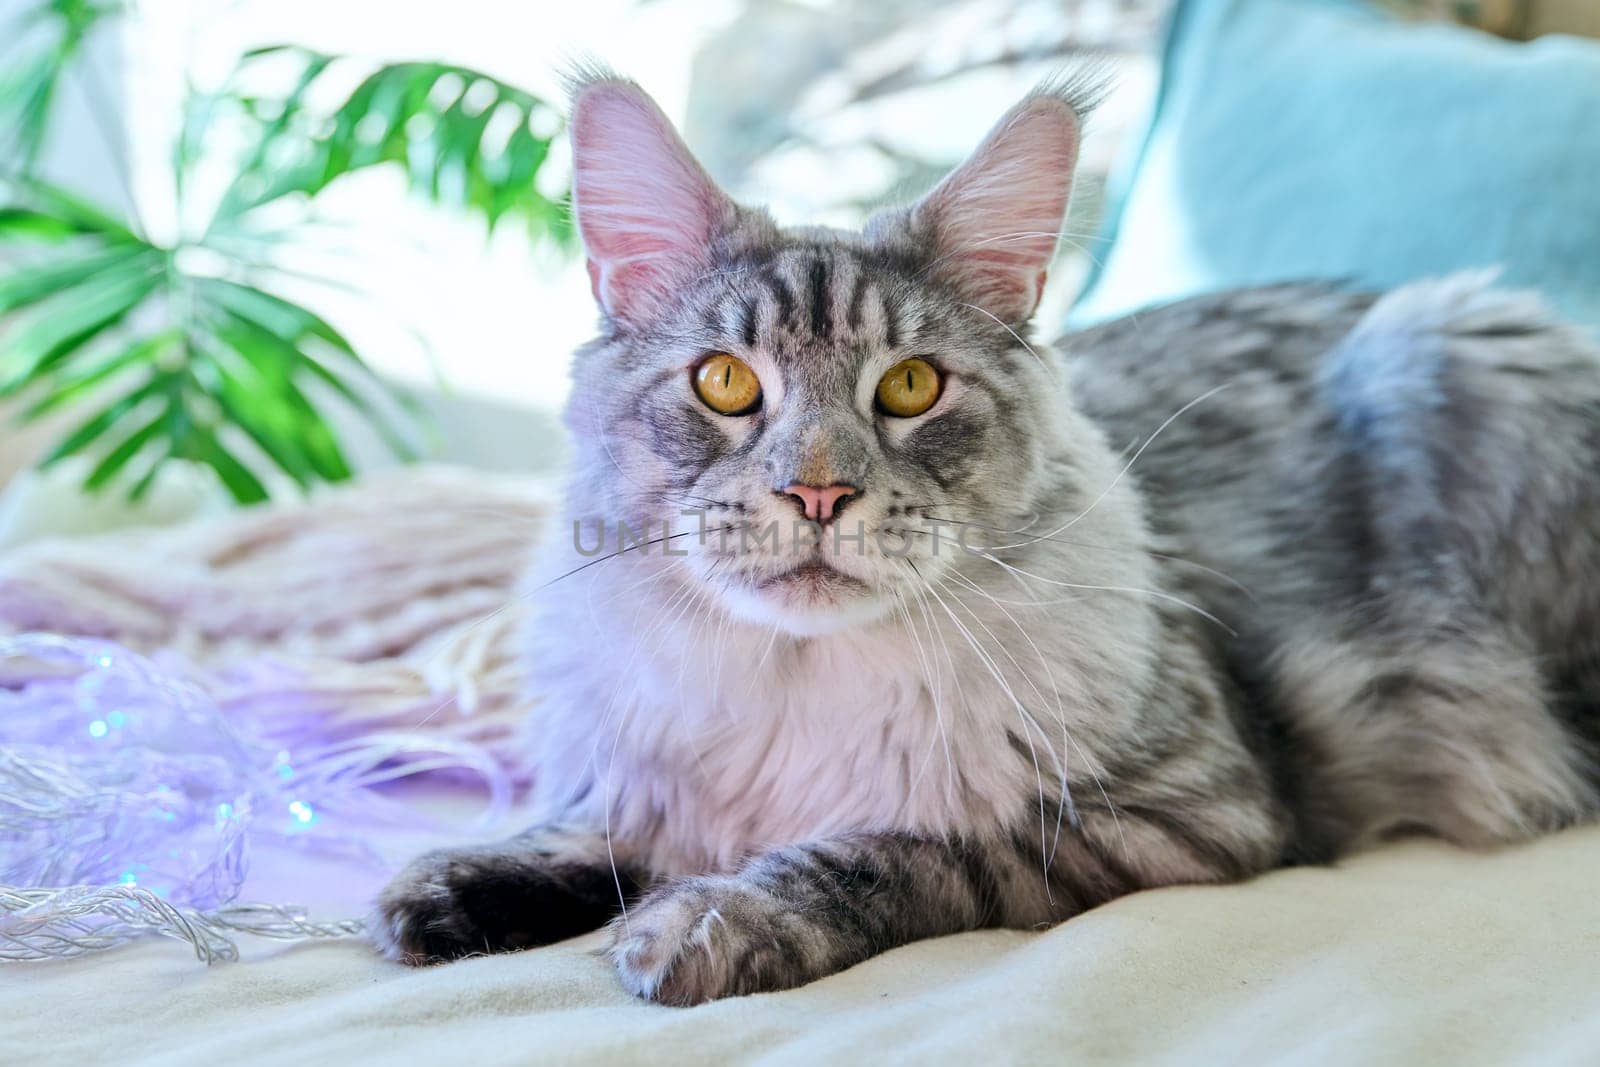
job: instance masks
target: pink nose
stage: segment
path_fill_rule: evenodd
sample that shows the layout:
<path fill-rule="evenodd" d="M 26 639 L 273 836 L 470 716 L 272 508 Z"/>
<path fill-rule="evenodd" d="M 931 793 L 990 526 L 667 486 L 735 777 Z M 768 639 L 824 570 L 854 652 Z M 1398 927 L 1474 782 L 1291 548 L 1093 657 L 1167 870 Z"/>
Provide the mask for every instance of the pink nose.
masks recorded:
<path fill-rule="evenodd" d="M 806 518 L 819 523 L 827 523 L 834 517 L 841 501 L 858 493 L 857 488 L 846 484 L 836 484 L 823 487 L 816 487 L 793 483 L 781 491 L 800 500 Z"/>

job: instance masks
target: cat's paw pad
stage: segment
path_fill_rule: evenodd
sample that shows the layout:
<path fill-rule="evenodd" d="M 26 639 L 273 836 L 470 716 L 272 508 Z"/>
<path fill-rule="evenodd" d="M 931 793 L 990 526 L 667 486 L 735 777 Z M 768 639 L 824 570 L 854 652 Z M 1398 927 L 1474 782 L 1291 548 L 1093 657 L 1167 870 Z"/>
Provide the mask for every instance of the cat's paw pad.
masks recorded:
<path fill-rule="evenodd" d="M 625 987 L 638 997 L 683 1007 L 729 996 L 788 988 L 808 978 L 786 942 L 784 931 L 790 917 L 774 897 L 732 876 L 688 878 L 654 891 L 613 923 L 610 954 Z"/>

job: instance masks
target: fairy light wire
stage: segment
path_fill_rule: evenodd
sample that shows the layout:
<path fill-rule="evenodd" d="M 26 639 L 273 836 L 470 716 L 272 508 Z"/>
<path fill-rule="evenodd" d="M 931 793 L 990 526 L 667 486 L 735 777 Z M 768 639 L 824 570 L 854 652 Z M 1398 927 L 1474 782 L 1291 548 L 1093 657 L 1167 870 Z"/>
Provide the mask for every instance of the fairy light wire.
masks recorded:
<path fill-rule="evenodd" d="M 296 905 L 238 902 L 255 843 L 278 842 L 382 864 L 356 823 L 405 820 L 412 827 L 423 819 L 412 809 L 377 791 L 398 779 L 445 771 L 479 781 L 487 798 L 480 822 L 493 824 L 505 816 L 513 799 L 512 777 L 488 749 L 436 732 L 374 728 L 353 735 L 346 726 L 330 732 L 320 715 L 294 706 L 292 695 L 224 713 L 201 680 L 170 659 L 158 663 L 109 642 L 44 635 L 0 639 L 0 963 L 77 957 L 155 935 L 188 943 L 205 964 L 238 959 L 237 935 L 293 940 L 357 936 L 363 929 L 359 919 L 317 921 Z"/>

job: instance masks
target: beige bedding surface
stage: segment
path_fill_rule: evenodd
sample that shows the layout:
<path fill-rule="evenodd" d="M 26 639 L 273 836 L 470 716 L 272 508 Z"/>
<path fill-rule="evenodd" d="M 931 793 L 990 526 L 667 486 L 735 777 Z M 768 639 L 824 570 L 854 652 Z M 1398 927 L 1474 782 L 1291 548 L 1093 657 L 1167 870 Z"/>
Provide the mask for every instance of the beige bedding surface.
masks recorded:
<path fill-rule="evenodd" d="M 622 991 L 591 936 L 550 948 L 413 971 L 379 958 L 358 942 L 246 947 L 245 962 L 201 968 L 181 945 L 151 944 L 92 959 L 0 971 L 0 1063 L 140 1065 L 702 1063 L 728 1060 L 802 1064 L 871 1060 L 926 1063 L 1597 1063 L 1600 1051 L 1600 830 L 1590 827 L 1485 856 L 1430 843 L 1405 843 L 1351 859 L 1335 869 L 1292 869 L 1233 887 L 1165 889 L 1128 897 L 1044 933 L 996 932 L 958 936 L 905 947 L 806 988 L 682 1010 L 636 1003 Z"/>
<path fill-rule="evenodd" d="M 1128 897 L 1047 932 L 987 932 L 908 946 L 804 989 L 680 1010 L 633 1002 L 596 951 L 601 935 L 546 949 L 414 971 L 382 959 L 359 941 L 287 945 L 244 941 L 242 962 L 202 967 L 184 945 L 161 940 L 74 961 L 0 966 L 0 1067 L 40 1064 L 538 1064 L 598 1061 L 677 1062 L 1157 1063 L 1600 1063 L 1600 826 L 1485 855 L 1427 842 L 1402 843 L 1326 868 L 1289 869 L 1240 886 L 1167 889 Z M 42 627 L 116 638 L 141 649 L 171 649 L 208 668 L 273 655 L 282 669 L 269 676 L 345 728 L 427 727 L 509 754 L 524 698 L 513 653 L 520 557 L 546 512 L 547 490 L 458 472 L 419 471 L 337 492 L 301 508 L 261 510 L 176 530 L 36 546 L 0 556 L 0 634 Z M 261 850 L 242 899 L 306 903 L 320 919 L 361 913 L 383 874 Z M 218 700 L 242 713 L 273 694 L 219 679 Z M 372 841 L 398 862 L 422 844 L 393 831 Z M 415 804 L 448 814 L 443 797 L 417 790 Z"/>

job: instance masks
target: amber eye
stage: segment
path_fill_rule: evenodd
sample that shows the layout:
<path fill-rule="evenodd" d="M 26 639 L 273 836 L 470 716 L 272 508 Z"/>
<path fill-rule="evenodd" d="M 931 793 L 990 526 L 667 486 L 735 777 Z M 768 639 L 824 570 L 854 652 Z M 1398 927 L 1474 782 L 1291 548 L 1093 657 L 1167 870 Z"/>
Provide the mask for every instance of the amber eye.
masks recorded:
<path fill-rule="evenodd" d="M 741 360 L 729 354 L 717 352 L 705 357 L 697 366 L 694 373 L 694 387 L 701 400 L 713 410 L 725 415 L 740 415 L 752 412 L 759 406 L 762 396 L 761 383 L 753 370 Z"/>
<path fill-rule="evenodd" d="M 898 417 L 914 417 L 927 411 L 940 396 L 941 379 L 938 371 L 925 360 L 913 357 L 897 363 L 887 371 L 878 384 L 876 392 L 877 403 L 885 413 Z"/>

